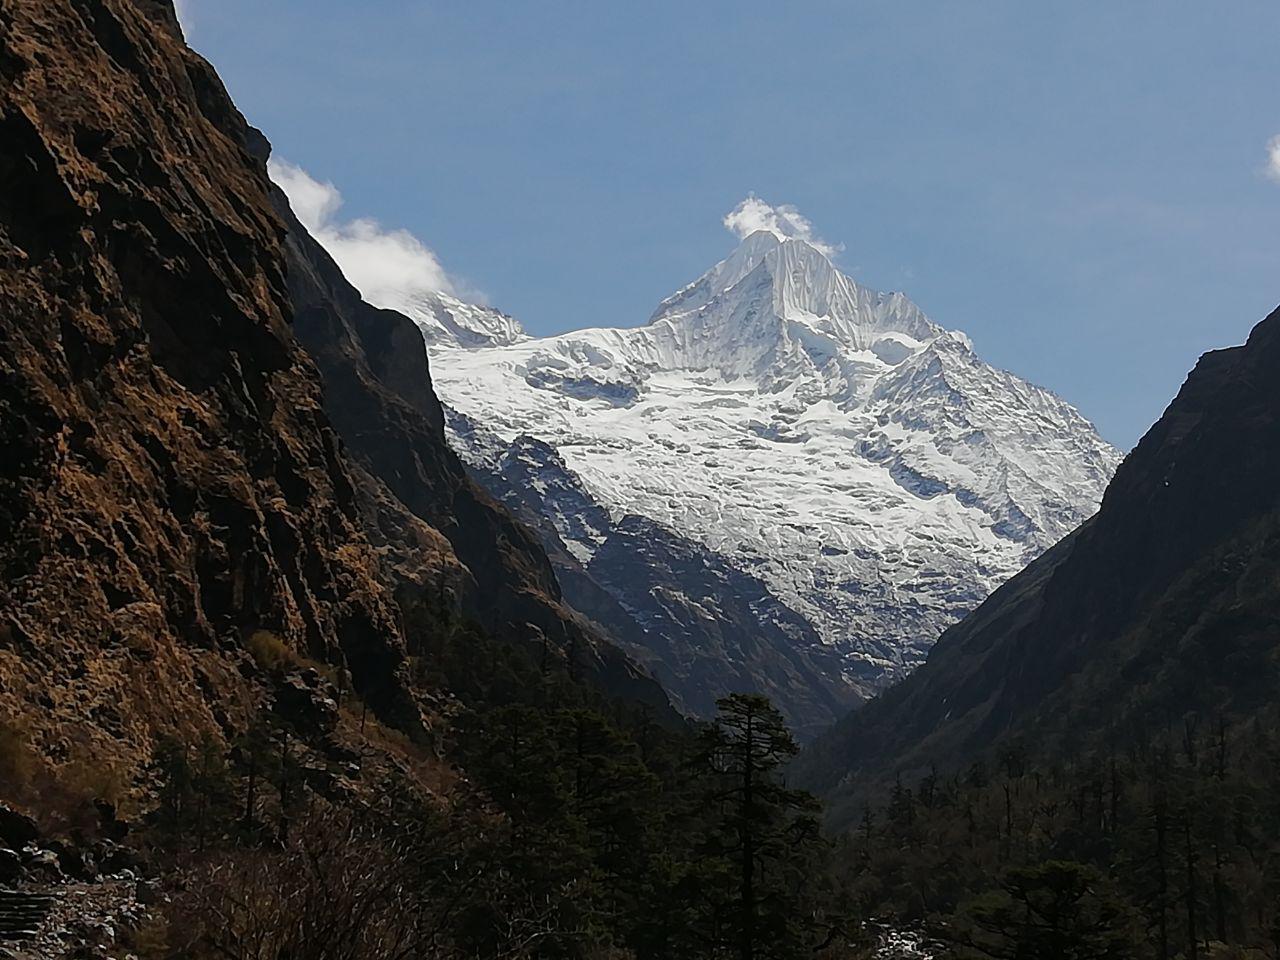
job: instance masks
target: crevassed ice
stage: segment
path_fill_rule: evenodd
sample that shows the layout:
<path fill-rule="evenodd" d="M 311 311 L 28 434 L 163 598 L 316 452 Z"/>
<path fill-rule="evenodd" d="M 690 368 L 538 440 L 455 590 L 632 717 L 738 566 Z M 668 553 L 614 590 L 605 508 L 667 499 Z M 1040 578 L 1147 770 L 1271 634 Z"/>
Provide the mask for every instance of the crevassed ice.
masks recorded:
<path fill-rule="evenodd" d="M 705 544 L 764 583 L 844 653 L 851 679 L 883 683 L 919 662 L 941 630 L 978 604 L 991 590 L 1093 513 L 1120 457 L 1078 412 L 1052 393 L 981 361 L 964 334 L 943 330 L 902 294 L 880 294 L 857 285 L 811 245 L 762 232 L 750 236 L 725 260 L 662 303 L 646 325 L 629 329 L 601 328 L 534 340 L 497 311 L 446 304 L 455 327 L 443 335 L 419 318 L 430 347 L 434 383 L 442 399 L 507 443 L 525 434 L 551 444 L 616 520 L 629 513 L 649 517 Z M 561 517 L 554 520 L 580 560 L 595 548 Z M 468 437 L 454 437 L 464 457 L 493 457 Z"/>

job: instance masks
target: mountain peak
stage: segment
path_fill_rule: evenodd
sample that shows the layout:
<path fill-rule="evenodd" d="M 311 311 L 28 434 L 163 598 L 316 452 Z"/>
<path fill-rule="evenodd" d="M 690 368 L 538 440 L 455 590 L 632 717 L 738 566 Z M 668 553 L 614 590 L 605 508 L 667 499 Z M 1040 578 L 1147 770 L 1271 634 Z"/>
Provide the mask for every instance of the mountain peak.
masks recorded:
<path fill-rule="evenodd" d="M 794 206 L 789 204 L 772 205 L 751 194 L 723 219 L 723 225 L 741 240 L 760 233 L 771 235 L 780 241 L 798 240 L 812 246 L 829 258 L 833 257 L 842 247 L 828 243 L 817 234 L 811 221 Z"/>
<path fill-rule="evenodd" d="M 749 234 L 742 239 L 738 249 L 758 245 L 770 247 L 774 247 L 790 239 L 796 239 L 774 229 L 759 229 Z"/>
<path fill-rule="evenodd" d="M 461 347 L 468 348 L 506 346 L 528 339 L 528 335 L 516 319 L 491 307 L 464 301 L 444 292 L 436 291 L 417 294 L 404 300 L 398 307 L 419 326 L 427 345 L 434 347 Z"/>
<path fill-rule="evenodd" d="M 665 324 L 678 328 L 692 328 L 696 339 L 721 339 L 738 349 L 745 340 L 779 337 L 824 348 L 813 340 L 831 340 L 841 348 L 875 352 L 876 342 L 889 333 L 920 344 L 945 333 L 903 294 L 882 294 L 859 285 L 838 269 L 822 246 L 800 237 L 786 236 L 767 228 L 749 233 L 729 256 L 659 305 L 650 320 L 650 326 Z"/>
<path fill-rule="evenodd" d="M 553 447 L 590 496 L 615 519 L 635 515 L 677 532 L 761 584 L 837 653 L 852 686 L 884 684 L 919 662 L 933 637 L 987 595 L 992 588 L 1092 514 L 1119 457 L 1075 410 L 1048 392 L 982 362 L 965 337 L 936 326 L 905 295 L 865 289 L 838 269 L 820 243 L 759 228 L 746 233 L 737 247 L 711 269 L 664 301 L 644 327 L 590 329 L 493 348 L 450 351 L 435 368 L 435 384 L 451 408 L 488 428 L 505 445 L 531 435 Z M 457 432 L 458 447 L 477 467 L 495 462 L 492 446 Z M 559 489 L 549 468 L 542 476 L 521 476 L 532 488 Z M 585 533 L 571 550 L 586 556 L 595 543 Z M 617 567 L 600 571 L 606 583 L 626 578 Z M 574 541 L 575 520 L 562 516 L 564 535 Z"/>

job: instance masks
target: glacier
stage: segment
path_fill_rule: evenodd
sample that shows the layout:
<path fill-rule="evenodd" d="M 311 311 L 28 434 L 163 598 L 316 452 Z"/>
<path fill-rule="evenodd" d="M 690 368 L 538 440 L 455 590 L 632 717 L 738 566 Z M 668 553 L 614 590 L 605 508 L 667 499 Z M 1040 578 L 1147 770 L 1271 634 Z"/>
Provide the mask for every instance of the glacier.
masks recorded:
<path fill-rule="evenodd" d="M 533 439 L 549 447 L 589 501 L 617 524 L 636 516 L 689 539 L 756 583 L 814 628 L 842 681 L 862 696 L 886 686 L 920 663 L 941 631 L 980 603 L 993 589 L 1094 513 L 1121 457 L 1071 405 L 1048 391 L 982 361 L 965 335 L 936 325 L 905 295 L 872 292 L 840 271 L 822 248 L 800 239 L 762 230 L 747 236 L 727 258 L 661 303 L 644 326 L 582 330 L 546 338 L 529 337 L 508 315 L 438 294 L 401 306 L 419 324 L 429 348 L 434 386 L 459 423 L 480 423 L 486 430 L 453 430 L 452 440 L 469 464 L 493 471 L 505 447 Z M 587 523 L 571 506 L 547 518 L 576 562 L 588 567 L 605 541 L 599 519 Z"/>

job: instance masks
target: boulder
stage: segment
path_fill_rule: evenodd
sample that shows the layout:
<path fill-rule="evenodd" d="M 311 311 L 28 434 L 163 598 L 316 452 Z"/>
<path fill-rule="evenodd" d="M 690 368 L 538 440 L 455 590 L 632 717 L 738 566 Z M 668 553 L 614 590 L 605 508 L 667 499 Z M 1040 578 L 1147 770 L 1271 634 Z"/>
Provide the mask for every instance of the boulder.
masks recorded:
<path fill-rule="evenodd" d="M 98 843 L 95 849 L 96 857 L 99 869 L 103 875 L 121 875 L 125 870 L 134 871 L 140 869 L 141 865 L 139 856 L 133 849 L 113 842 L 109 840 L 103 840 Z"/>
<path fill-rule="evenodd" d="M 58 865 L 64 874 L 76 880 L 89 881 L 93 880 L 97 873 L 97 868 L 91 855 L 83 848 L 77 845 L 60 841 L 54 841 L 49 844 L 49 849 L 56 856 Z"/>
<path fill-rule="evenodd" d="M 0 804 L 0 842 L 14 850 L 20 850 L 39 839 L 40 833 L 35 821 L 30 817 L 16 811 L 5 804 Z"/>
<path fill-rule="evenodd" d="M 13 884 L 22 878 L 24 871 L 20 855 L 14 851 L 5 847 L 0 847 L 0 883 Z"/>
<path fill-rule="evenodd" d="M 338 720 L 338 707 L 333 699 L 325 695 L 322 689 L 315 689 L 308 685 L 303 678 L 295 675 L 286 677 L 278 682 L 273 710 L 280 718 L 293 726 L 301 734 L 328 733 L 336 727 Z"/>
<path fill-rule="evenodd" d="M 65 878 L 58 856 L 53 850 L 37 850 L 28 856 L 26 864 L 26 872 L 35 879 L 51 882 L 62 882 Z"/>
<path fill-rule="evenodd" d="M 95 799 L 94 804 L 99 816 L 99 827 L 102 835 L 116 841 L 123 840 L 130 830 L 130 825 L 126 822 L 119 819 L 115 805 L 105 799 Z"/>

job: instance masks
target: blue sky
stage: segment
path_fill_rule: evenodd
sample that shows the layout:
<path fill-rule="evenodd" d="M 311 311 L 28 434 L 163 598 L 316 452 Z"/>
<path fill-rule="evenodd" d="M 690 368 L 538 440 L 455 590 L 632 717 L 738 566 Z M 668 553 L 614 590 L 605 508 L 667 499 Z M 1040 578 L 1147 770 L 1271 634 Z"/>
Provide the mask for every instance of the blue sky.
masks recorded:
<path fill-rule="evenodd" d="M 584 326 L 641 324 L 660 300 L 722 258 L 735 244 L 721 220 L 746 195 L 797 206 L 826 240 L 844 245 L 838 263 L 866 286 L 905 291 L 939 323 L 969 332 L 983 357 L 1057 391 L 1094 420 L 1109 440 L 1128 448 L 1161 412 L 1203 350 L 1239 342 L 1280 300 L 1280 152 L 1268 177 L 1268 142 L 1280 132 L 1280 5 L 1273 0 L 1115 0 L 1066 3 L 989 0 L 583 2 L 183 0 L 192 45 L 213 61 L 246 116 L 268 134 L 280 156 L 342 191 L 344 217 L 371 217 L 387 230 L 406 229 L 434 250 L 448 276 L 543 334 Z"/>

